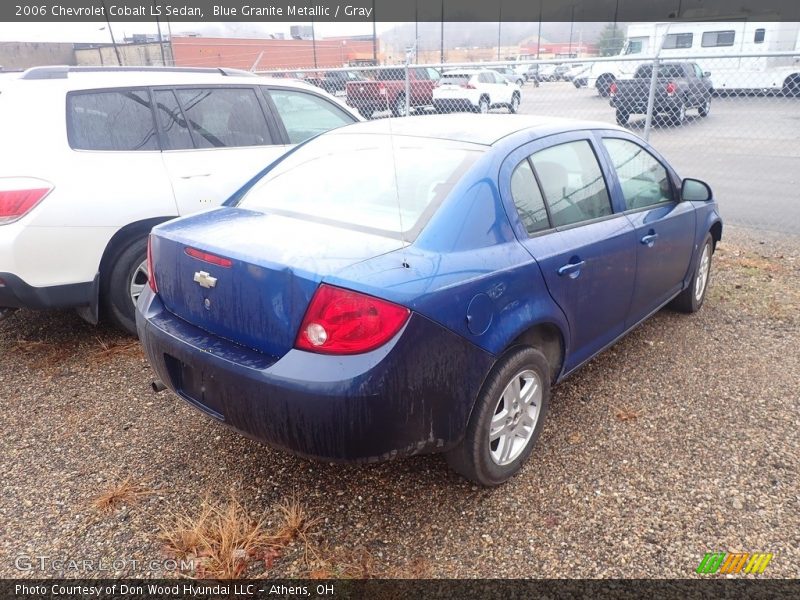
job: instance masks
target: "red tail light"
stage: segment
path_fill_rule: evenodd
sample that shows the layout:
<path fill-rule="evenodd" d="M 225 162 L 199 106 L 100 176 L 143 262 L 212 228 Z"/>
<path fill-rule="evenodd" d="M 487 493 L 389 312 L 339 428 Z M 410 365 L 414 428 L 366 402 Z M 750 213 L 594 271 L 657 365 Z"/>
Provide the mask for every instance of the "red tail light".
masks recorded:
<path fill-rule="evenodd" d="M 462 86 L 467 89 L 477 89 L 476 86 L 469 82 Z"/>
<path fill-rule="evenodd" d="M 308 308 L 295 343 L 296 348 L 313 352 L 327 354 L 358 354 L 378 348 L 392 338 L 408 320 L 410 311 L 406 308 L 384 300 L 344 289 L 322 284 L 317 290 Z"/>
<path fill-rule="evenodd" d="M 154 269 L 154 265 L 152 249 L 152 234 L 149 234 L 147 242 L 147 260 L 148 280 L 148 284 L 151 289 L 154 293 L 158 293 L 158 289 Z"/>
<path fill-rule="evenodd" d="M 230 268 L 233 264 L 231 260 L 226 258 L 221 257 L 190 247 L 186 247 L 184 252 L 188 255 L 199 260 L 225 268 Z"/>
<path fill-rule="evenodd" d="M 11 223 L 21 218 L 36 206 L 53 188 L 52 184 L 40 179 L 24 177 L 18 178 L 0 178 L 0 225 Z"/>
<path fill-rule="evenodd" d="M 612 96 L 616 95 L 618 88 L 617 84 L 614 82 L 612 82 L 609 87 L 609 94 Z"/>
<path fill-rule="evenodd" d="M 675 94 L 676 90 L 676 86 L 674 82 L 669 82 L 666 87 L 666 94 L 671 95 Z"/>
<path fill-rule="evenodd" d="M 378 90 L 380 95 L 386 95 L 386 88 L 382 86 L 378 88 L 380 89 Z"/>

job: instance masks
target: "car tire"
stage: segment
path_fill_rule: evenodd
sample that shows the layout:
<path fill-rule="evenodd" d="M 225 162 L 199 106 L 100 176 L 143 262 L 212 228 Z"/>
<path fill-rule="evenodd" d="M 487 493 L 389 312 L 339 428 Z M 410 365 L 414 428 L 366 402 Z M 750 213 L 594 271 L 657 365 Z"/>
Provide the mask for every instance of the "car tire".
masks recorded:
<path fill-rule="evenodd" d="M 714 240 L 709 232 L 703 241 L 689 286 L 678 295 L 671 303 L 671 307 L 681 312 L 688 313 L 693 313 L 698 311 L 702 307 L 709 284 L 712 258 L 714 250 Z"/>
<path fill-rule="evenodd" d="M 525 346 L 513 348 L 496 363 L 488 375 L 476 400 L 463 440 L 444 456 L 451 468 L 469 480 L 487 487 L 500 485 L 517 473 L 528 458 L 541 432 L 548 406 L 550 391 L 550 368 L 544 355 L 537 349 Z"/>
<path fill-rule="evenodd" d="M 135 303 L 134 298 L 143 291 L 148 281 L 146 258 L 147 246 L 147 237 L 141 237 L 133 240 L 121 248 L 112 259 L 107 273 L 101 275 L 102 288 L 101 293 L 103 304 L 107 315 L 114 325 L 122 330 L 135 336 L 136 332 L 135 315 Z"/>
<path fill-rule="evenodd" d="M 520 102 L 520 97 L 518 93 L 513 93 L 511 102 L 508 107 L 509 113 L 514 114 L 518 113 Z"/>
<path fill-rule="evenodd" d="M 602 97 L 609 97 L 610 93 L 610 85 L 616 80 L 612 75 L 604 74 L 599 77 L 595 85 L 599 95 Z"/>
<path fill-rule="evenodd" d="M 371 120 L 373 117 L 375 111 L 371 109 L 364 109 L 360 111 L 361 115 L 367 120 Z"/>
<path fill-rule="evenodd" d="M 525 82 L 523 79 L 518 79 L 517 78 L 516 83 L 519 87 L 523 87 L 523 86 Z"/>
<path fill-rule="evenodd" d="M 672 124 L 677 126 L 683 124 L 686 118 L 686 105 L 682 101 L 678 108 L 671 113 L 671 120 Z"/>
<path fill-rule="evenodd" d="M 616 113 L 616 120 L 617 124 L 621 126 L 625 126 L 628 122 L 630 115 L 628 112 L 617 108 Z"/>
<path fill-rule="evenodd" d="M 407 116 L 406 112 L 405 95 L 403 94 L 399 94 L 396 99 L 392 107 L 391 111 L 394 117 Z M 410 105 L 408 111 L 410 114 Z"/>
<path fill-rule="evenodd" d="M 710 97 L 705 100 L 705 103 L 698 108 L 698 113 L 701 117 L 705 117 L 709 115 L 711 105 L 711 101 Z"/>
<path fill-rule="evenodd" d="M 477 111 L 482 114 L 488 114 L 490 107 L 490 103 L 489 98 L 485 97 L 481 97 L 479 101 Z"/>

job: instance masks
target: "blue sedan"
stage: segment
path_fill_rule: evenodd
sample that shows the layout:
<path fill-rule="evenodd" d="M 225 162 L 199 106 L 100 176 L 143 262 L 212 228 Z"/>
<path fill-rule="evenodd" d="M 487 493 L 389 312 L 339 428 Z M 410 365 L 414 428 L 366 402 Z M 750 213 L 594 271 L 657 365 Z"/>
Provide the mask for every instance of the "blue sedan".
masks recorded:
<path fill-rule="evenodd" d="M 518 471 L 531 453 L 546 417 L 551 387 L 667 304 L 687 313 L 699 310 L 705 297 L 713 252 L 722 235 L 722 223 L 709 187 L 699 180 L 681 179 L 655 150 L 626 130 L 601 123 L 506 115 L 419 117 L 356 124 L 328 132 L 300 146 L 254 177 L 221 208 L 156 226 L 149 239 L 149 287 L 138 303 L 137 328 L 159 382 L 201 411 L 251 437 L 299 455 L 337 461 L 376 461 L 417 453 L 443 452 L 454 470 L 482 485 L 499 485 Z"/>

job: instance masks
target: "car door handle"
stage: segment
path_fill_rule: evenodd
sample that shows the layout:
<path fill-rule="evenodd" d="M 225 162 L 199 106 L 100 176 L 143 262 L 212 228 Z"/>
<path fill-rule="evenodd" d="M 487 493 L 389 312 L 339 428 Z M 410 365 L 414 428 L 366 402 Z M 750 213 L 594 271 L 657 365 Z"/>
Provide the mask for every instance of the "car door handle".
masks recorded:
<path fill-rule="evenodd" d="M 585 261 L 581 259 L 581 261 L 564 265 L 557 270 L 557 274 L 560 276 L 569 275 L 574 278 L 578 276 L 581 268 L 585 265 Z"/>
<path fill-rule="evenodd" d="M 652 247 L 655 241 L 659 236 L 657 233 L 651 233 L 641 238 L 641 244 L 646 245 L 649 247 Z"/>
<path fill-rule="evenodd" d="M 211 173 L 196 173 L 192 174 L 188 174 L 182 175 L 179 177 L 182 179 L 188 179 L 200 177 L 207 177 L 211 175 Z"/>

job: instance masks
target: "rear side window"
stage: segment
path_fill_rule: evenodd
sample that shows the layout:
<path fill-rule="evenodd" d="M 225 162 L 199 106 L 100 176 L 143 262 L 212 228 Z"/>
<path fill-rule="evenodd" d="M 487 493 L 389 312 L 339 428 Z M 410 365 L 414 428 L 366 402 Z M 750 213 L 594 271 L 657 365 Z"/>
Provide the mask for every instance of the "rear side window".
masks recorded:
<path fill-rule="evenodd" d="M 273 89 L 268 91 L 287 132 L 290 143 L 296 144 L 304 141 L 309 138 L 332 129 L 355 122 L 353 117 L 329 101 L 313 94 L 298 91 Z"/>
<path fill-rule="evenodd" d="M 765 36 L 765 29 L 761 28 L 755 30 L 754 37 L 754 43 L 759 44 L 764 42 Z"/>
<path fill-rule="evenodd" d="M 605 138 L 603 142 L 611 158 L 621 186 L 627 209 L 638 209 L 672 200 L 670 183 L 666 170 L 657 159 L 639 145 L 626 140 L 611 138 Z"/>
<path fill-rule="evenodd" d="M 511 178 L 511 194 L 519 213 L 520 218 L 528 233 L 532 234 L 550 227 L 544 200 L 527 158 L 515 168 Z"/>
<path fill-rule="evenodd" d="M 159 150 L 154 120 L 148 92 L 141 90 L 120 90 L 116 91 L 70 93 L 67 98 L 67 119 L 69 143 L 72 149 L 113 151 L 145 151 Z"/>
<path fill-rule="evenodd" d="M 663 49 L 672 49 L 691 48 L 693 41 L 693 33 L 677 33 L 673 34 L 669 34 L 664 37 Z"/>
<path fill-rule="evenodd" d="M 462 86 L 467 84 L 470 80 L 470 76 L 466 74 L 455 74 L 445 73 L 441 79 L 441 84 L 449 84 Z"/>
<path fill-rule="evenodd" d="M 191 129 L 195 146 L 201 148 L 256 146 L 272 144 L 266 120 L 254 89 L 250 88 L 199 88 L 195 89 L 177 89 L 176 93 L 187 121 Z"/>
<path fill-rule="evenodd" d="M 163 135 L 164 150 L 190 149 L 194 147 L 189 128 L 173 90 L 156 90 L 154 94 L 157 116 Z"/>
<path fill-rule="evenodd" d="M 555 227 L 565 226 L 613 214 L 610 199 L 600 166 L 589 142 L 584 140 L 561 144 L 541 151 L 530 157 L 540 183 Z"/>

